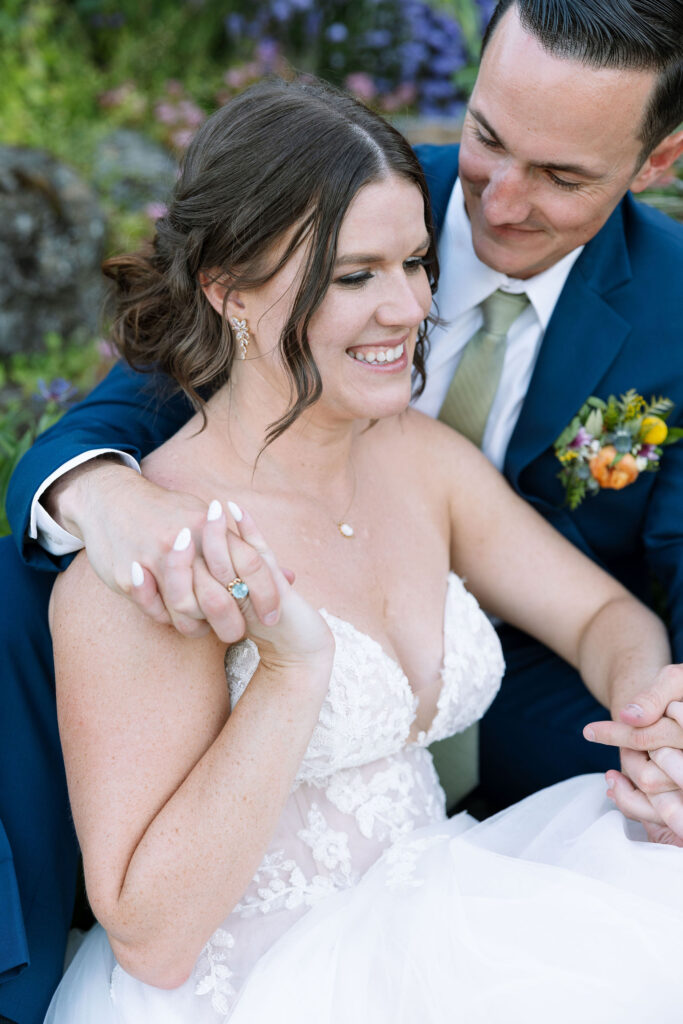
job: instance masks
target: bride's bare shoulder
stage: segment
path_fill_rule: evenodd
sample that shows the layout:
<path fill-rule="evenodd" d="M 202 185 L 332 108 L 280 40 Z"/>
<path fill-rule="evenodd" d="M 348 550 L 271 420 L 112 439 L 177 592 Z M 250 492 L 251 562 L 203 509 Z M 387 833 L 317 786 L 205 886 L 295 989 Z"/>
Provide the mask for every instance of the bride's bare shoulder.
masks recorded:
<path fill-rule="evenodd" d="M 393 446 L 403 451 L 404 455 L 410 454 L 424 464 L 425 456 L 431 461 L 445 459 L 450 461 L 454 458 L 478 461 L 483 458 L 480 451 L 468 440 L 448 426 L 433 418 L 410 407 L 399 416 L 393 418 L 391 423 L 387 425 L 387 436 Z"/>
<path fill-rule="evenodd" d="M 92 568 L 83 550 L 76 557 L 68 568 L 58 576 L 52 591 L 49 609 L 49 620 L 54 642 L 58 638 L 84 636 L 92 644 L 103 641 L 111 634 L 121 637 L 135 634 L 137 627 L 147 619 L 125 596 L 115 593 L 101 581 Z"/>

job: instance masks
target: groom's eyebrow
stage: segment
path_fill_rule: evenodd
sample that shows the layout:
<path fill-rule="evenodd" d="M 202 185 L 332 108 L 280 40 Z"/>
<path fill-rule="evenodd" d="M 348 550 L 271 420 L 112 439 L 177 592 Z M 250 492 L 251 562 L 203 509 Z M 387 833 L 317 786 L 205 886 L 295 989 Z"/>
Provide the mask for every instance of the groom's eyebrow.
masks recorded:
<path fill-rule="evenodd" d="M 601 172 L 591 169 L 579 164 L 571 164 L 556 162 L 542 162 L 529 164 L 534 168 L 551 170 L 571 174 L 591 180 L 598 180 L 605 176 Z M 482 113 L 474 108 L 470 107 L 469 111 L 472 117 L 480 124 L 496 143 L 504 149 L 508 148 Z"/>
<path fill-rule="evenodd" d="M 339 256 L 335 262 L 336 267 L 355 264 L 375 264 L 383 261 L 385 257 L 377 254 L 362 253 L 356 254 L 346 254 Z M 412 255 L 416 255 L 429 248 L 430 244 L 430 239 L 427 235 L 422 242 L 414 249 Z"/>

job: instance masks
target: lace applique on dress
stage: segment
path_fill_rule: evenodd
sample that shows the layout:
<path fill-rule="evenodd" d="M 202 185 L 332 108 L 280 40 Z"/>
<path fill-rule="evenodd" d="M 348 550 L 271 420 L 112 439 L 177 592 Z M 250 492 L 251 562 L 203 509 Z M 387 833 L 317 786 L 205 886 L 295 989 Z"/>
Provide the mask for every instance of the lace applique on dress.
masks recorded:
<path fill-rule="evenodd" d="M 425 813 L 430 821 L 439 820 L 443 805 L 437 803 L 432 794 L 421 782 L 421 776 L 415 772 L 414 764 L 403 757 L 391 757 L 384 760 L 380 768 L 368 776 L 357 769 L 349 769 L 337 772 L 325 787 L 325 796 L 341 813 L 353 816 L 362 838 L 376 840 L 384 844 L 392 843 L 413 830 L 416 817 Z M 436 781 L 437 791 L 441 788 Z"/>
<path fill-rule="evenodd" d="M 299 831 L 297 835 L 310 849 L 314 860 L 319 863 L 330 872 L 337 872 L 346 879 L 350 879 L 352 875 L 352 861 L 349 845 L 349 833 L 332 830 L 317 803 L 312 803 L 308 813 L 308 827 Z"/>
<path fill-rule="evenodd" d="M 440 844 L 449 837 L 447 833 L 443 833 L 419 838 L 403 840 L 393 845 L 384 856 L 384 862 L 387 867 L 386 885 L 392 888 L 417 888 L 423 885 L 425 880 L 424 874 L 419 877 L 416 876 L 416 868 L 422 854 L 429 849 Z"/>
<path fill-rule="evenodd" d="M 302 914 L 328 896 L 357 884 L 365 872 L 380 859 L 386 865 L 390 887 L 415 885 L 415 868 L 429 841 L 411 835 L 418 828 L 445 820 L 445 800 L 426 744 L 464 729 L 479 718 L 496 693 L 504 666 L 497 634 L 458 577 L 449 575 L 444 612 L 444 659 L 441 674 L 442 686 L 432 727 L 408 742 L 419 704 L 400 665 L 373 639 L 349 623 L 321 609 L 337 643 L 328 692 L 271 844 L 245 893 L 223 926 L 207 944 L 193 974 L 197 993 L 211 997 L 213 1007 L 226 1021 L 250 968 Z M 230 648 L 226 656 L 226 675 L 233 707 L 243 694 L 259 663 L 258 648 L 248 639 Z"/>
<path fill-rule="evenodd" d="M 244 898 L 236 906 L 233 912 L 244 918 L 252 917 L 258 914 L 265 915 L 278 910 L 296 910 L 302 907 L 311 907 L 321 899 L 340 888 L 339 879 L 334 875 L 316 874 L 308 881 L 301 868 L 293 858 L 288 858 L 283 850 L 277 850 L 266 854 Z M 255 892 L 251 891 L 255 886 Z"/>
<path fill-rule="evenodd" d="M 210 996 L 212 1008 L 225 1018 L 229 1013 L 237 993 L 232 981 L 233 972 L 227 963 L 229 952 L 234 946 L 234 936 L 223 929 L 218 929 L 204 948 L 195 969 L 195 973 L 199 978 L 195 985 L 195 994 L 199 996 Z"/>
<path fill-rule="evenodd" d="M 437 703 L 437 712 L 429 730 L 419 734 L 416 742 L 426 745 L 462 731 L 480 719 L 499 689 L 505 666 L 499 639 L 490 621 L 482 612 L 474 596 L 467 591 L 463 583 L 456 575 L 450 573 L 444 618 L 444 660 L 441 672 L 442 686 Z"/>

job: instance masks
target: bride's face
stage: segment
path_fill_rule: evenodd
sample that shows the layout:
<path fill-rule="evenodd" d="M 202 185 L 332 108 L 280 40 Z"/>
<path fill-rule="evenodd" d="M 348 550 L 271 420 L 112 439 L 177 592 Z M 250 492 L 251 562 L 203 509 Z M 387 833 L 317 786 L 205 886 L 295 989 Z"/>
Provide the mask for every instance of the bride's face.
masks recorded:
<path fill-rule="evenodd" d="M 406 409 L 411 393 L 411 369 L 418 328 L 430 310 L 432 296 L 424 262 L 429 245 L 421 193 L 414 184 L 396 176 L 363 187 L 354 197 L 341 224 L 332 281 L 319 308 L 312 317 L 308 332 L 309 344 L 323 381 L 323 393 L 315 412 L 341 420 L 385 417 Z M 241 293 L 242 315 L 247 317 L 252 333 L 248 362 L 259 356 L 251 365 L 269 378 L 283 396 L 290 397 L 289 381 L 280 362 L 278 343 L 300 281 L 305 252 L 295 254 L 280 272 L 261 288 Z"/>

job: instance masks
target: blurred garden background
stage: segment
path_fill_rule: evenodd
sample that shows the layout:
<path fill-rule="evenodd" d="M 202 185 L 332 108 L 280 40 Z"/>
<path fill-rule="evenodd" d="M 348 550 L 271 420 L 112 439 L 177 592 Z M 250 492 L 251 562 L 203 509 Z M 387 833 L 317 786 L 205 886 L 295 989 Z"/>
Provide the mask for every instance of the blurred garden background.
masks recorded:
<path fill-rule="evenodd" d="M 454 141 L 476 70 L 481 37 L 496 0 L 89 0 L 0 0 L 0 534 L 7 532 L 3 500 L 11 471 L 32 440 L 105 373 L 113 360 L 101 321 L 102 289 L 98 268 L 103 256 L 134 247 L 149 236 L 175 178 L 177 165 L 196 128 L 215 108 L 264 74 L 315 74 L 332 81 L 391 118 L 414 141 Z M 683 220 L 683 167 L 644 197 Z"/>

